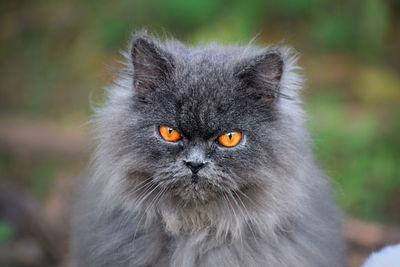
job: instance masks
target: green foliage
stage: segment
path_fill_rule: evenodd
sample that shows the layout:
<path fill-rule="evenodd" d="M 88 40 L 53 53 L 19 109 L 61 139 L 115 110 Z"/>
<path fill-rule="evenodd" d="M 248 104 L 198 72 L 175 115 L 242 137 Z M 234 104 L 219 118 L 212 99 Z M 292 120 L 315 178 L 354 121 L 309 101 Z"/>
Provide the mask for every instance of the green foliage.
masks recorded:
<path fill-rule="evenodd" d="M 314 27 L 313 34 L 317 42 L 321 49 L 328 50 L 339 50 L 354 49 L 357 45 L 357 40 L 356 29 L 351 18 L 350 14 L 344 14 L 340 12 L 331 16 L 326 16 L 320 15 Z"/>
<path fill-rule="evenodd" d="M 342 207 L 351 214 L 375 220 L 387 220 L 395 222 L 400 222 L 400 213 L 396 212 L 393 203 L 398 203 L 398 197 L 400 186 L 398 163 L 400 162 L 400 142 L 398 138 L 400 131 L 400 121 L 395 117 L 389 121 L 381 120 L 373 110 L 361 107 L 359 112 L 352 110 L 334 95 L 325 95 L 311 99 L 309 109 L 312 118 L 310 125 L 315 137 L 315 149 L 319 158 L 337 185 L 337 197 Z"/>
<path fill-rule="evenodd" d="M 19 186 L 26 188 L 38 199 L 42 200 L 46 198 L 52 187 L 55 179 L 65 176 L 65 174 L 76 172 L 78 169 L 82 169 L 83 165 L 87 160 L 85 156 L 77 159 L 64 155 L 49 153 L 38 153 L 34 155 L 27 155 L 23 157 L 18 153 L 2 150 L 0 150 L 0 182 L 7 182 L 15 183 Z"/>
<path fill-rule="evenodd" d="M 11 225 L 6 222 L 2 221 L 0 221 L 0 244 L 3 242 L 7 242 L 11 240 L 14 236 L 14 232 L 12 227 L 11 226 Z"/>
<path fill-rule="evenodd" d="M 119 46 L 124 42 L 124 37 L 126 33 L 128 26 L 127 21 L 119 20 L 112 17 L 107 17 L 103 20 L 99 21 L 98 25 L 93 29 L 93 43 L 99 44 L 102 48 L 107 49 L 114 49 Z"/>
<path fill-rule="evenodd" d="M 6 176 L 7 168 L 8 165 L 10 160 L 6 152 L 2 150 L 0 150 L 0 177 L 2 177 Z"/>
<path fill-rule="evenodd" d="M 313 27 L 312 36 L 315 40 L 320 48 L 326 50 L 332 50 L 353 51 L 365 57 L 372 58 L 376 58 L 381 50 L 385 36 L 388 30 L 390 18 L 386 1 L 376 0 L 369 0 L 365 1 L 351 1 L 341 6 L 327 3 L 322 5 L 312 14 L 316 18 Z"/>
<path fill-rule="evenodd" d="M 389 8 L 386 2 L 381 0 L 366 0 L 364 5 L 361 8 L 362 13 L 362 17 L 360 23 L 360 38 L 359 47 L 364 55 L 373 54 L 379 54 L 383 47 L 385 36 L 388 32 L 390 19 Z"/>
<path fill-rule="evenodd" d="M 36 161 L 31 171 L 29 179 L 29 186 L 35 195 L 42 199 L 45 196 L 52 184 L 53 179 L 56 173 L 56 170 L 59 168 L 60 162 L 55 161 L 54 158 L 43 158 Z"/>
<path fill-rule="evenodd" d="M 301 17 L 309 18 L 319 7 L 323 7 L 326 5 L 325 0 L 284 0 L 280 1 L 264 1 L 264 5 L 265 11 L 270 16 L 276 19 L 282 20 L 282 18 L 289 19 L 295 17 L 296 20 L 300 20 Z"/>

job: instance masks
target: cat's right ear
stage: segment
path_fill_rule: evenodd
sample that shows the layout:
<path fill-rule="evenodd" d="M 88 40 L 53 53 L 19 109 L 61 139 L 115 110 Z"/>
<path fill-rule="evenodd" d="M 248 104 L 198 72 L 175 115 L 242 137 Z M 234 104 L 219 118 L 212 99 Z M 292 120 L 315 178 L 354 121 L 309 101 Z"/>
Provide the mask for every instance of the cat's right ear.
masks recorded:
<path fill-rule="evenodd" d="M 133 36 L 130 48 L 130 53 L 134 71 L 133 78 L 135 89 L 140 92 L 145 92 L 148 90 L 154 90 L 161 83 L 167 82 L 171 75 L 174 67 L 173 59 L 171 55 L 165 51 L 162 50 L 150 37 L 145 34 L 137 34 Z"/>

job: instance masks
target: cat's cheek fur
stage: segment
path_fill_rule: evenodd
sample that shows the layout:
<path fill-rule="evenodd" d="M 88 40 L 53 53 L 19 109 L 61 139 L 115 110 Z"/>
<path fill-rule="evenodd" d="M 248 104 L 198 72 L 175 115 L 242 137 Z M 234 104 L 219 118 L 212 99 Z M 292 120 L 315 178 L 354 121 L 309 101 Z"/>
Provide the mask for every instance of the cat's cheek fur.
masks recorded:
<path fill-rule="evenodd" d="M 306 116 L 302 109 L 299 95 L 303 85 L 294 51 L 286 47 L 230 46 L 211 44 L 191 47 L 174 40 L 160 41 L 143 33 L 137 33 L 133 38 L 130 51 L 126 55 L 129 63 L 114 85 L 106 89 L 106 103 L 95 110 L 93 122 L 96 147 L 87 175 L 79 180 L 72 223 L 71 246 L 71 257 L 77 267 L 113 267 L 154 266 L 185 267 L 294 266 L 327 267 L 344 266 L 343 243 L 340 224 L 340 214 L 332 201 L 328 182 L 316 164 L 312 154 L 310 138 L 305 126 Z M 235 148 L 220 147 L 215 141 L 220 134 L 242 129 L 244 138 Z M 171 144 L 159 136 L 157 130 L 160 125 L 167 125 L 182 134 L 182 140 Z M 197 180 L 184 162 L 207 163 L 197 172 Z"/>

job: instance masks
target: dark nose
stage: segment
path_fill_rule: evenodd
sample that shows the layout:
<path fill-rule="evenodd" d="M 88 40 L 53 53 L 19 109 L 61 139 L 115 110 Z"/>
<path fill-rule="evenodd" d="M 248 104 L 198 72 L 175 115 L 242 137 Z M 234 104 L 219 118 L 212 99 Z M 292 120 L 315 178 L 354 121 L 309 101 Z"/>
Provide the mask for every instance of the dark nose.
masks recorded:
<path fill-rule="evenodd" d="M 184 161 L 184 164 L 189 168 L 190 168 L 193 173 L 193 174 L 197 174 L 197 173 L 200 169 L 206 165 L 207 164 L 203 162 L 193 161 Z"/>

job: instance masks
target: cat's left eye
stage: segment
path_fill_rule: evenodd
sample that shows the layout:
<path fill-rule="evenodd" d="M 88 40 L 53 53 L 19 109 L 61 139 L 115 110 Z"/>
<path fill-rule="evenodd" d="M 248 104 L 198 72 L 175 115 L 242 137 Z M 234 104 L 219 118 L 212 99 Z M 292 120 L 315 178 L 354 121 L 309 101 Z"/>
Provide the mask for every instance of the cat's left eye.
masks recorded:
<path fill-rule="evenodd" d="M 181 136 L 178 131 L 174 130 L 174 129 L 167 126 L 160 126 L 159 129 L 160 134 L 164 139 L 168 141 L 173 142 L 177 141 L 181 139 Z"/>
<path fill-rule="evenodd" d="M 231 147 L 236 146 L 239 142 L 241 140 L 242 136 L 241 132 L 231 132 L 222 135 L 218 137 L 218 143 L 225 147 Z"/>

